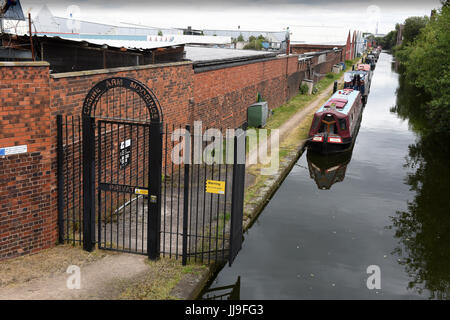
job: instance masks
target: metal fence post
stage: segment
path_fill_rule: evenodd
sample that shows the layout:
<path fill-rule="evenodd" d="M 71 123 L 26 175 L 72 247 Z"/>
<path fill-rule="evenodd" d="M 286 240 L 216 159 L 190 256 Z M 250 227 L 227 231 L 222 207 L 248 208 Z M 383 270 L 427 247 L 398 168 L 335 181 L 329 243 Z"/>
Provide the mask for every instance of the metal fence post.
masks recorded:
<path fill-rule="evenodd" d="M 88 116 L 83 116 L 83 121 L 82 125 L 83 133 L 83 208 L 83 249 L 87 251 L 92 251 L 93 249 L 94 238 L 92 233 L 94 229 L 92 223 L 94 222 L 95 227 L 95 154 L 94 156 L 95 148 L 95 133 L 94 131 L 95 119 Z"/>
<path fill-rule="evenodd" d="M 62 115 L 57 115 L 57 185 L 58 191 L 57 189 L 58 196 L 57 200 L 58 210 L 58 232 L 59 234 L 58 239 L 59 243 L 64 243 L 64 161 L 63 138 L 63 119 Z"/>
<path fill-rule="evenodd" d="M 159 259 L 160 255 L 161 217 L 161 192 L 162 158 L 162 123 L 150 123 L 149 154 L 148 201 L 147 246 L 147 252 L 149 259 L 154 260 Z"/>
<path fill-rule="evenodd" d="M 232 193 L 231 215 L 230 228 L 230 232 L 229 265 L 231 266 L 237 254 L 242 247 L 243 227 L 243 207 L 244 203 L 245 181 L 246 138 L 245 131 L 239 135 L 234 137 L 234 157 L 233 170 Z"/>
<path fill-rule="evenodd" d="M 186 131 L 184 141 L 184 186 L 183 209 L 183 231 L 182 265 L 187 265 L 187 255 L 188 249 L 187 245 L 188 235 L 188 230 L 189 208 L 189 194 L 190 158 L 191 153 L 190 148 L 191 142 L 190 129 L 190 125 L 186 125 Z"/>

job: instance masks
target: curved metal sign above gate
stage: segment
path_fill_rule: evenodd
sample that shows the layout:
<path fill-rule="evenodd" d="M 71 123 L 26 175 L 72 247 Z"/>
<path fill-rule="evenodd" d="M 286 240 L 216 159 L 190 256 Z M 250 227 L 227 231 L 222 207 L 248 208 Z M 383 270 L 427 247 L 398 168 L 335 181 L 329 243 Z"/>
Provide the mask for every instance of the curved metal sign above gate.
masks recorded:
<path fill-rule="evenodd" d="M 146 120 L 146 123 L 149 119 L 152 122 L 162 122 L 163 118 L 160 105 L 158 100 L 152 91 L 144 84 L 134 79 L 123 77 L 113 77 L 101 81 L 94 86 L 89 92 L 86 97 L 83 104 L 82 113 L 83 116 L 95 117 L 95 113 L 98 103 L 103 95 L 109 91 L 118 88 L 122 88 L 130 90 L 136 93 L 143 101 L 148 111 L 149 116 Z M 139 119 L 123 119 L 126 120 L 141 120 Z M 114 96 L 112 100 L 116 99 Z M 94 112 L 94 115 L 91 113 Z"/>

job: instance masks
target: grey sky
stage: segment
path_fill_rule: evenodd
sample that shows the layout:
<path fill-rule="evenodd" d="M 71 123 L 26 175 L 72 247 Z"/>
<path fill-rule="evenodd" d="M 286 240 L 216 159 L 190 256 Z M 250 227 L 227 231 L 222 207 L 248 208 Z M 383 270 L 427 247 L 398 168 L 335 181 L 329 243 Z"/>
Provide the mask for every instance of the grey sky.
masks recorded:
<path fill-rule="evenodd" d="M 385 33 L 394 28 L 395 23 L 404 21 L 408 16 L 429 15 L 431 10 L 440 6 L 438 0 L 425 1 L 413 0 L 406 1 L 386 0 L 363 1 L 357 0 L 289 0 L 274 1 L 266 0 L 231 0 L 225 1 L 203 0 L 174 0 L 146 1 L 142 0 L 114 1 L 89 0 L 57 1 L 51 0 L 46 2 L 53 13 L 59 16 L 66 16 L 68 6 L 77 5 L 80 9 L 79 18 L 92 21 L 111 23 L 130 22 L 159 27 L 185 27 L 189 25 L 194 28 L 217 29 L 235 29 L 239 26 L 244 30 L 282 30 L 288 26 L 292 31 L 294 40 L 301 40 L 312 41 L 317 38 L 321 41 L 344 40 L 349 28 L 358 30 L 374 32 L 378 21 L 378 29 L 380 33 Z M 32 14 L 36 14 L 42 5 L 42 1 L 30 0 L 21 0 L 25 11 L 30 9 Z"/>

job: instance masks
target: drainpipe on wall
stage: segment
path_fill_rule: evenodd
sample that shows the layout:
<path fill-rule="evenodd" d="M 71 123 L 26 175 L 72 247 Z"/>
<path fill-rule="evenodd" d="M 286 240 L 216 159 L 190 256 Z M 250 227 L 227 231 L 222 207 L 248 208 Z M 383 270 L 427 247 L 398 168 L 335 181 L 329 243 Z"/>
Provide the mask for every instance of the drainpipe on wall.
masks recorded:
<path fill-rule="evenodd" d="M 33 61 L 37 60 L 35 59 L 34 48 L 32 36 L 31 19 L 31 13 L 28 13 L 29 27 L 30 41 L 32 56 Z"/>

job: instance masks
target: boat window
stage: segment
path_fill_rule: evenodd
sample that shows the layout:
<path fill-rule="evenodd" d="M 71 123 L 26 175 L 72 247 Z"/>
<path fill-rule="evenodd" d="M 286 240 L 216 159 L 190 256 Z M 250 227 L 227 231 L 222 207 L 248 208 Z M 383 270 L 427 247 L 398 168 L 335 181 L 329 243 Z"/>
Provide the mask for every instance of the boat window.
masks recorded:
<path fill-rule="evenodd" d="M 322 133 L 326 131 L 327 126 L 326 124 L 322 122 L 318 131 L 320 133 Z"/>
<path fill-rule="evenodd" d="M 326 114 L 328 115 L 325 115 L 322 121 L 321 125 L 319 129 L 319 133 L 326 132 L 327 132 L 330 134 L 335 134 L 337 133 L 337 129 L 336 122 L 334 118 L 331 114 Z"/>
<path fill-rule="evenodd" d="M 341 131 L 342 130 L 346 130 L 346 119 L 341 119 L 339 121 Z"/>
<path fill-rule="evenodd" d="M 334 117 L 332 115 L 328 114 L 324 117 L 324 121 L 330 122 L 334 121 Z"/>
<path fill-rule="evenodd" d="M 315 129 L 316 129 L 319 123 L 320 119 L 319 117 L 315 117 L 313 121 L 312 128 Z"/>

